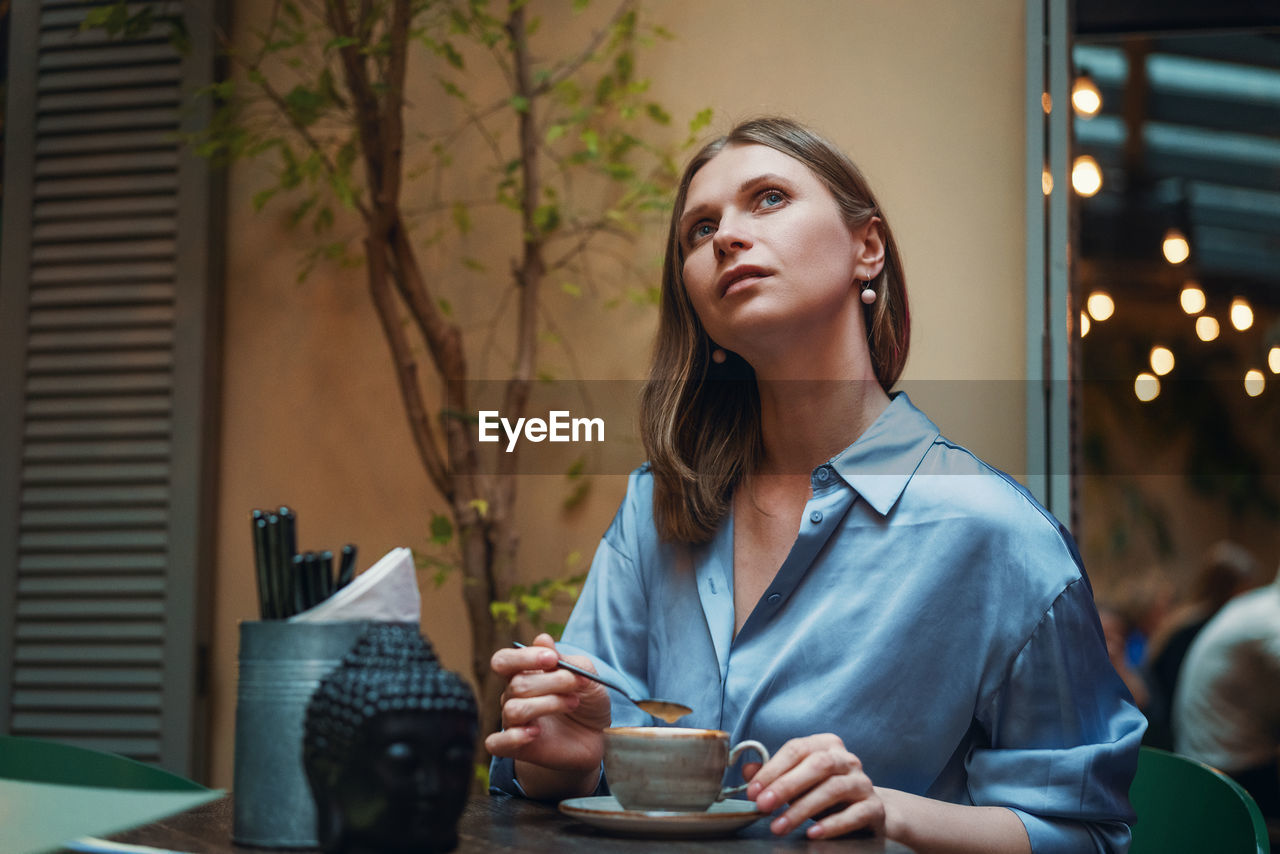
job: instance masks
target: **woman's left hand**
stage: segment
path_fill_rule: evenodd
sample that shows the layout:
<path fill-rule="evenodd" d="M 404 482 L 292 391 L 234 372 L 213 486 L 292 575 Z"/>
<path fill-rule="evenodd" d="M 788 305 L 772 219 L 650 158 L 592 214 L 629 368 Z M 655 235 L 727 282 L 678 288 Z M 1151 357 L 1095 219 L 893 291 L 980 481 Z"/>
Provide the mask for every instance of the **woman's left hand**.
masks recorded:
<path fill-rule="evenodd" d="M 790 740 L 763 765 L 749 764 L 744 767 L 744 775 L 750 781 L 746 793 L 762 811 L 771 812 L 785 804 L 789 807 L 770 824 L 772 832 L 779 835 L 791 832 L 807 819 L 819 819 L 806 832 L 810 838 L 831 838 L 862 829 L 883 835 L 885 823 L 885 808 L 857 756 L 848 751 L 840 737 L 829 732 Z"/>

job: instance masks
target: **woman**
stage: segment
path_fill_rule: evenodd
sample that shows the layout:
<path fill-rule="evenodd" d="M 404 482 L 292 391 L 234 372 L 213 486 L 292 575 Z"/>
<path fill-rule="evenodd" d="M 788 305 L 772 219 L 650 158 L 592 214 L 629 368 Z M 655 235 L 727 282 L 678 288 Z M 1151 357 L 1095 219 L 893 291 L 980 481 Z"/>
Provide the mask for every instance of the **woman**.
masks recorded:
<path fill-rule="evenodd" d="M 649 464 L 632 474 L 624 503 L 605 536 L 559 648 L 571 659 L 627 681 L 642 695 L 677 700 L 695 709 L 680 725 L 724 729 L 777 751 L 764 766 L 746 766 L 747 796 L 771 813 L 773 831 L 829 838 L 867 827 L 923 851 L 1120 851 L 1128 844 L 1128 792 L 1144 723 L 1108 662 L 1091 592 L 1069 534 L 1017 484 L 945 439 L 903 394 L 889 395 L 906 359 L 909 323 L 903 271 L 887 218 L 857 168 L 832 145 L 793 121 L 765 119 L 745 123 L 695 156 L 679 185 L 668 243 L 657 348 L 641 411 Z M 555 799 L 607 790 L 600 771 L 603 727 L 654 721 L 581 677 L 556 669 L 554 643 L 543 635 L 532 648 L 498 650 L 492 667 L 507 678 L 502 731 L 488 736 L 495 789 Z"/>

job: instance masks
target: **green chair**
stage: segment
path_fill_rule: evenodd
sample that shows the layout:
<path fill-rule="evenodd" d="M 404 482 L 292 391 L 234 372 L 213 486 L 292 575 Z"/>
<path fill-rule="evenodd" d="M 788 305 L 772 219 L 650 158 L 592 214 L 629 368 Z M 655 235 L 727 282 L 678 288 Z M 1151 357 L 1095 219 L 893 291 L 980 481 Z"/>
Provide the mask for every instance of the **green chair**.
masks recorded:
<path fill-rule="evenodd" d="M 185 791 L 209 791 L 205 787 L 173 773 L 118 755 L 60 743 L 30 738 L 0 735 L 0 779 L 106 788 L 172 792 Z"/>
<path fill-rule="evenodd" d="M 1267 827 L 1258 806 L 1246 790 L 1225 774 L 1196 760 L 1145 745 L 1140 750 L 1137 772 L 1130 791 L 1130 798 L 1137 817 L 1129 854 L 1269 854 L 1270 850 Z"/>

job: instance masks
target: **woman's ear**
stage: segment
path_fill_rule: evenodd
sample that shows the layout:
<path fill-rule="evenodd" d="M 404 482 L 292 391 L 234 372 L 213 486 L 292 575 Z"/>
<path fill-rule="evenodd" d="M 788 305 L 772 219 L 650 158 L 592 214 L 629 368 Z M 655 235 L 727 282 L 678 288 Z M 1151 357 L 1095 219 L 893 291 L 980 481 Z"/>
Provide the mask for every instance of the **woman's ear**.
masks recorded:
<path fill-rule="evenodd" d="M 859 278 L 863 280 L 872 280 L 882 272 L 885 259 L 885 245 L 882 226 L 882 220 L 878 217 L 874 216 L 853 230 L 853 237 L 860 247 L 856 260 Z"/>

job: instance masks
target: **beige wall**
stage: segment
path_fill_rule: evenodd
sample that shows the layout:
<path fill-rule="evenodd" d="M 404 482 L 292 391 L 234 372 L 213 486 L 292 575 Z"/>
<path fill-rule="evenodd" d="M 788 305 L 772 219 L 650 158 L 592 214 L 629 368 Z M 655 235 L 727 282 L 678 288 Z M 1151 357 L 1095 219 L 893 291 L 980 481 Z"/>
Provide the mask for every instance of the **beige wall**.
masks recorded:
<path fill-rule="evenodd" d="M 907 381 L 1023 378 L 1023 0 L 799 0 L 722 0 L 692 4 L 675 0 L 651 0 L 646 8 L 678 37 L 641 54 L 642 72 L 653 79 L 653 93 L 679 119 L 710 105 L 718 132 L 755 113 L 781 112 L 812 123 L 847 149 L 867 172 L 891 218 L 908 268 L 914 333 Z M 231 785 L 237 624 L 255 616 L 248 524 L 249 509 L 288 503 L 298 510 L 302 548 L 336 548 L 351 540 L 361 547 L 362 567 L 395 545 L 423 546 L 428 517 L 440 504 L 427 486 L 405 428 L 384 345 L 358 270 L 320 270 L 301 285 L 294 277 L 306 235 L 286 232 L 279 207 L 254 216 L 249 205 L 261 167 L 239 166 L 231 173 L 221 485 L 214 616 L 211 783 Z M 599 477 L 585 506 L 566 518 L 558 509 L 564 478 L 529 476 L 523 481 L 523 560 L 532 576 L 554 573 L 575 550 L 588 558 L 621 496 L 622 477 Z M 949 382 L 912 391 L 946 431 L 1001 466 L 1018 472 L 1024 453 L 1023 403 L 1017 382 L 995 404 L 967 405 L 963 383 Z M 635 379 L 643 374 L 655 317 L 652 310 L 628 305 L 605 312 L 577 312 L 579 327 L 561 330 L 575 342 L 587 377 Z M 470 652 L 456 580 L 436 590 L 424 576 L 423 627 L 447 666 L 465 671 Z M 467 288 L 450 295 L 464 314 L 492 303 L 492 296 Z M 466 251 L 500 260 L 511 248 L 488 245 L 476 234 Z M 238 25 L 249 27 L 262 4 L 240 2 Z M 661 241 L 652 236 L 636 250 L 642 259 L 657 254 Z M 567 358 L 551 350 L 548 360 L 565 371 Z"/>

